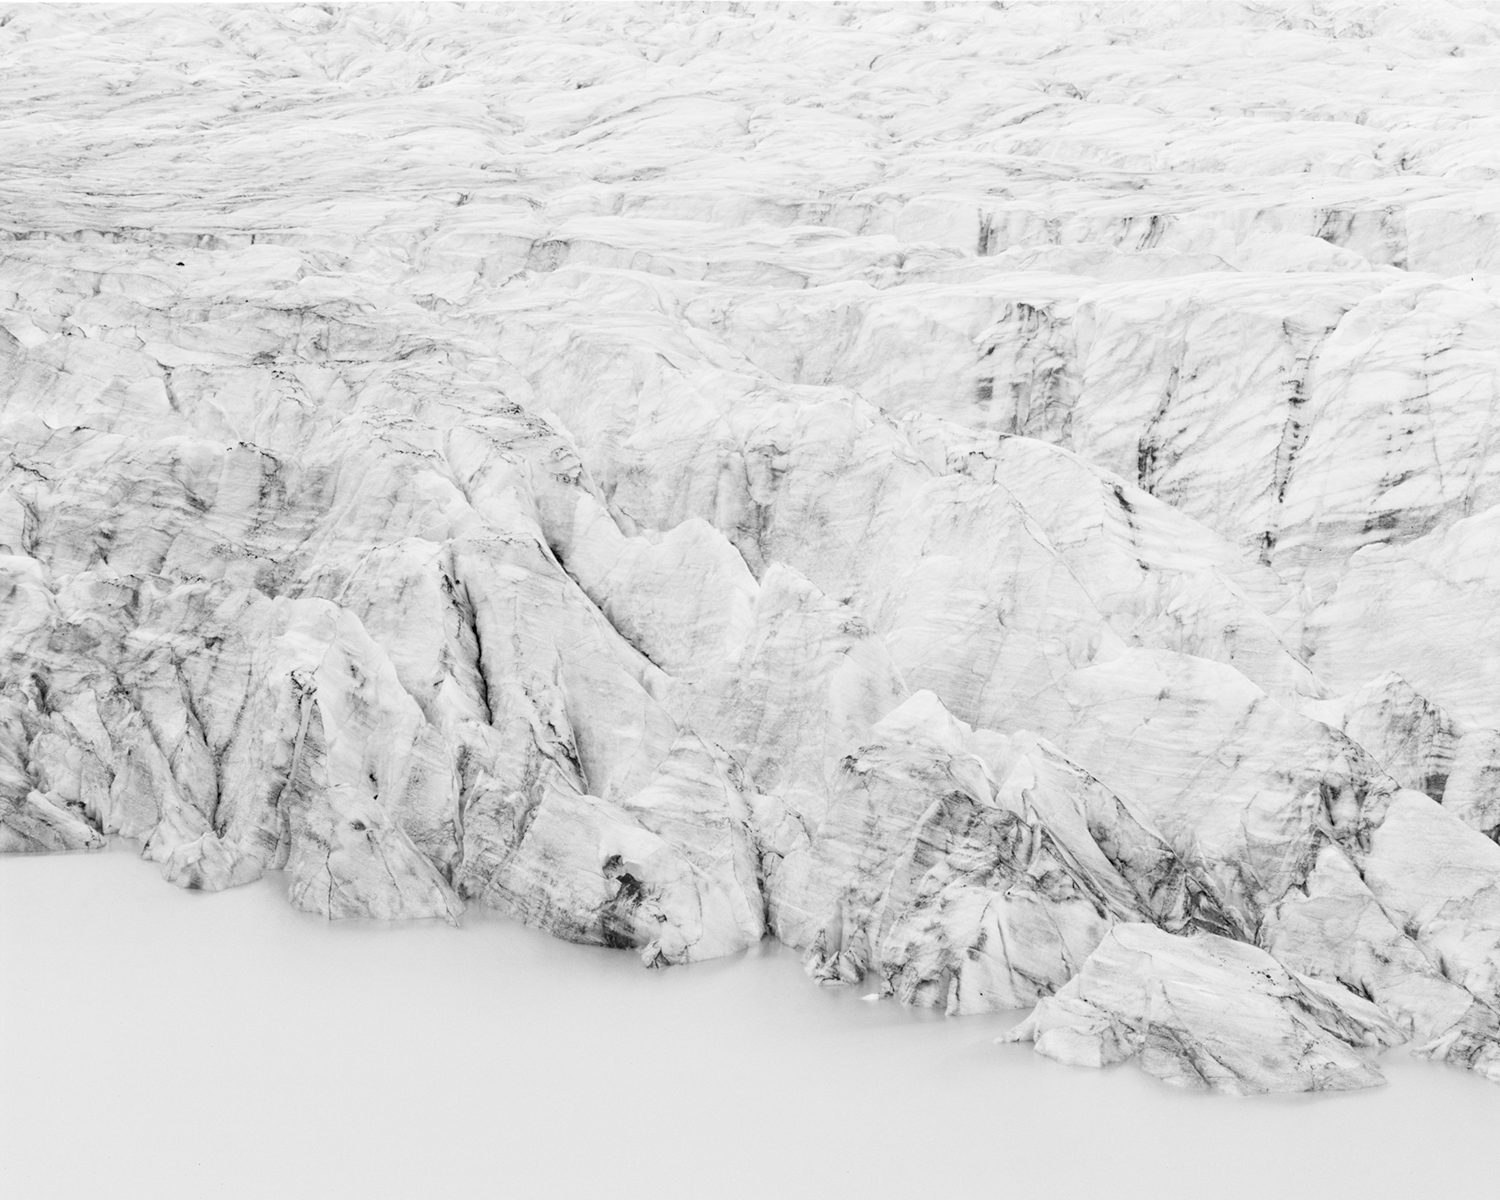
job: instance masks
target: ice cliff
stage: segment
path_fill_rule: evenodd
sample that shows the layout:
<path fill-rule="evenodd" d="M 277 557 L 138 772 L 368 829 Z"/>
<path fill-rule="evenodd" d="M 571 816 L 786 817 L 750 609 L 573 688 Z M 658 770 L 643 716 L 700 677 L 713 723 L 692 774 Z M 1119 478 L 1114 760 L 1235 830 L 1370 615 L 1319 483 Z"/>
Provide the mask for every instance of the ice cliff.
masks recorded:
<path fill-rule="evenodd" d="M 1165 1080 L 1242 1092 L 1361 1087 L 1381 1080 L 1373 1049 L 1398 1043 L 1500 1078 L 1500 11 L 1438 2 L 1415 5 L 566 6 L 3 9 L 0 27 L 0 848 L 59 851 L 132 838 L 176 885 L 218 890 L 282 870 L 293 905 L 331 917 L 460 918 L 478 904 L 573 940 L 635 949 L 651 965 L 729 955 L 769 935 L 805 951 L 809 974 L 960 1014 L 1036 1006 L 1014 1035 L 1070 1064 L 1134 1059 Z"/>

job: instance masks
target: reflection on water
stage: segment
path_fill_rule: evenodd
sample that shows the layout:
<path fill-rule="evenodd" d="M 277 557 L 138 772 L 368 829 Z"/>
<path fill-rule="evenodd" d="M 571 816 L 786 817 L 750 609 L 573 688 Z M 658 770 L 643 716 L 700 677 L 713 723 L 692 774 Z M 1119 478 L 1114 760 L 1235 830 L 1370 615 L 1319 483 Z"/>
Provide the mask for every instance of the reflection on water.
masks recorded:
<path fill-rule="evenodd" d="M 1110 1195 L 1315 1195 L 1494 1197 L 1496 1183 L 1485 1157 L 1500 1116 L 1500 1088 L 1454 1069 L 1385 1056 L 1391 1087 L 1353 1095 L 1242 1100 L 1175 1091 L 1127 1067 L 1098 1072 L 1067 1069 L 992 1039 L 1021 1015 L 953 1019 L 811 984 L 793 953 L 768 943 L 732 960 L 648 972 L 630 953 L 569 945 L 477 912 L 458 931 L 437 923 L 329 922 L 290 910 L 275 879 L 219 895 L 182 892 L 159 881 L 153 867 L 118 849 L 104 854 L 0 859 L 3 1055 L 1 1184 L 14 1196 L 476 1196 L 765 1197 L 868 1195 L 1054 1196 L 1094 1189 Z"/>

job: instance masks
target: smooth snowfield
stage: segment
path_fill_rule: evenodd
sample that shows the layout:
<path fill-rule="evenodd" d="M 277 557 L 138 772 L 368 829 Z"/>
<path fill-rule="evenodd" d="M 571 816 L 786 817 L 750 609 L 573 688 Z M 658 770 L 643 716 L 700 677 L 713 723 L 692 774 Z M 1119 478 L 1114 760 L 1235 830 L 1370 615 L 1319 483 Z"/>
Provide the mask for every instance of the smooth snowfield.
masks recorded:
<path fill-rule="evenodd" d="M 0 859 L 0 1017 L 7 1032 L 0 1056 L 0 1188 L 26 1200 L 315 1196 L 354 1200 L 445 1195 L 545 1198 L 888 1196 L 941 1193 L 954 1196 L 1299 1197 L 1487 1199 L 1495 1194 L 1490 1143 L 1500 1118 L 1500 1089 L 1467 1072 L 1389 1052 L 1380 1060 L 1389 1085 L 1343 1096 L 1231 1098 L 1177 1091 L 1133 1069 L 1064 1072 L 1023 1047 L 992 1043 L 1014 1017 L 944 1018 L 930 1011 L 859 1000 L 860 990 L 809 988 L 793 955 L 768 943 L 739 958 L 645 973 L 629 955 L 569 945 L 473 910 L 461 932 L 436 923 L 328 922 L 291 910 L 270 880 L 213 896 L 169 889 L 127 852 Z"/>

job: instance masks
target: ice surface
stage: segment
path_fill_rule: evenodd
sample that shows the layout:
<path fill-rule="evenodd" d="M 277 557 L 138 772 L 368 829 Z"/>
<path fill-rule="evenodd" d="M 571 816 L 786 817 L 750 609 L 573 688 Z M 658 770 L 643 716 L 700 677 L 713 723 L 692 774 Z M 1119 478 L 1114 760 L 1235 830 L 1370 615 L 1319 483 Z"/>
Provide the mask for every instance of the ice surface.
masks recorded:
<path fill-rule="evenodd" d="M 1374 1046 L 1410 1038 L 1418 1052 L 1500 1078 L 1500 234 L 1500 11 L 1482 6 L 1041 5 L 1037 6 L 11 8 L 0 19 L 0 847 L 81 850 L 124 836 L 179 886 L 218 892 L 279 871 L 295 908 L 329 917 L 477 919 L 490 912 L 662 967 L 737 954 L 769 937 L 801 951 L 811 976 L 963 1015 L 1040 1005 L 1024 1028 L 1054 1058 L 1101 1063 L 1129 1052 L 1170 1081 L 1245 1090 L 1375 1084 Z M 1161 1013 L 1160 997 L 1207 987 L 1214 1019 Z"/>

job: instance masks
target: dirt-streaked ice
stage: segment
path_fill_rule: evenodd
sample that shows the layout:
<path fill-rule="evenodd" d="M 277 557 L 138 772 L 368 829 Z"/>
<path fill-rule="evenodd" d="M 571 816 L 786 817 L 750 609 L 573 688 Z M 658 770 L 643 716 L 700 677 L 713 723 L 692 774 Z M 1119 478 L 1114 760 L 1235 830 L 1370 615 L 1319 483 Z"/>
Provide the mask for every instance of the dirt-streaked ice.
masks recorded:
<path fill-rule="evenodd" d="M 1038 1005 L 1021 1030 L 1054 1058 L 1098 1064 L 1133 1055 L 1168 1081 L 1237 1090 L 1355 1088 L 1381 1079 L 1367 1051 L 1397 1040 L 1500 1079 L 1500 207 L 1500 12 L 1481 6 L 1034 5 L 1026 6 L 10 9 L 0 23 L 0 694 L 0 849 L 73 850 L 133 837 L 171 882 L 216 891 L 283 869 L 296 907 L 332 917 L 461 918 L 473 904 L 662 966 L 732 954 L 770 935 L 805 952 L 810 974 L 961 1014 Z"/>

